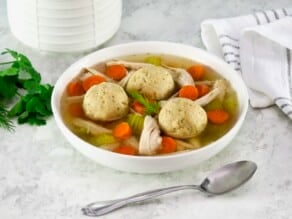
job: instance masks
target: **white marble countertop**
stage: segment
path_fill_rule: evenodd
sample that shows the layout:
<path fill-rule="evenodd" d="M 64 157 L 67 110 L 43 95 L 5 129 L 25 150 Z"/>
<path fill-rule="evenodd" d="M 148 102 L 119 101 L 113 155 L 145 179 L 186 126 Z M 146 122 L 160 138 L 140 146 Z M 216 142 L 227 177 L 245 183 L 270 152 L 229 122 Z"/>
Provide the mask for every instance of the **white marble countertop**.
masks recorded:
<path fill-rule="evenodd" d="M 122 209 L 101 218 L 149 219 L 200 218 L 216 219 L 220 218 L 229 219 L 240 218 L 257 219 L 261 218 L 270 219 L 287 219 L 292 217 L 292 142 L 292 122 L 287 119 L 277 107 L 261 110 L 249 109 L 246 120 L 238 135 L 226 149 L 213 158 L 194 167 L 171 173 L 144 175 L 121 172 L 104 167 L 89 160 L 73 149 L 60 133 L 52 117 L 46 126 L 38 127 L 33 127 L 25 125 L 18 126 L 12 134 L 0 128 L 0 217 L 4 219 L 72 219 L 87 218 L 81 214 L 80 207 L 95 200 L 112 199 L 122 197 L 147 190 L 173 185 L 196 183 L 200 183 L 203 177 L 212 170 L 226 163 L 242 159 L 255 160 L 259 168 L 253 179 L 241 188 L 223 196 L 207 197 L 193 191 L 186 191 L 168 195 L 144 204 Z M 286 7 L 291 5 L 291 0 L 279 0 L 275 1 L 267 0 L 198 0 L 194 1 L 182 0 L 155 1 L 150 0 L 125 0 L 121 27 L 115 36 L 103 46 L 108 46 L 125 42 L 143 40 L 164 40 L 178 42 L 196 46 L 203 47 L 200 38 L 200 22 L 207 18 L 239 15 L 265 9 Z M 50 54 L 40 53 L 25 46 L 16 40 L 10 32 L 6 14 L 6 4 L 4 0 L 0 0 L 0 49 L 7 48 L 14 49 L 27 55 L 35 66 L 42 74 L 44 82 L 55 83 L 59 75 L 72 63 L 85 54 Z"/>

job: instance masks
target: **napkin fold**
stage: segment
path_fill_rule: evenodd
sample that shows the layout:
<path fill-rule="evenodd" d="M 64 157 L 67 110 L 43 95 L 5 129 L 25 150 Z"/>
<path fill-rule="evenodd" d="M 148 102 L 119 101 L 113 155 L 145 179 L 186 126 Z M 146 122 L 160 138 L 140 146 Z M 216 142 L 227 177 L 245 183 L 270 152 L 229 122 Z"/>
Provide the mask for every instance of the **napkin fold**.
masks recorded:
<path fill-rule="evenodd" d="M 209 19 L 202 22 L 201 27 L 201 34 L 202 40 L 206 48 L 211 52 L 222 58 L 236 70 L 242 77 L 248 87 L 251 106 L 255 108 L 263 108 L 276 104 L 291 120 L 292 118 L 292 47 L 292 13 L 292 8 L 262 11 L 247 15 L 237 17 L 220 19 Z"/>

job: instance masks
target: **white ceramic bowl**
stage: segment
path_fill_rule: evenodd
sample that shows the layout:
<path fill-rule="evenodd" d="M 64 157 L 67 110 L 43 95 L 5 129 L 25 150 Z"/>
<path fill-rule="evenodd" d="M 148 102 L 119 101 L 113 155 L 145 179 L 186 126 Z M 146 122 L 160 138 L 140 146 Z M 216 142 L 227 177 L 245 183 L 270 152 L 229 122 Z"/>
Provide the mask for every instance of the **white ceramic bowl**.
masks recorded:
<path fill-rule="evenodd" d="M 143 173 L 153 173 L 173 171 L 197 164 L 212 157 L 228 145 L 238 132 L 244 121 L 248 107 L 248 96 L 246 88 L 242 80 L 232 68 L 222 60 L 211 54 L 203 50 L 189 46 L 180 44 L 165 42 L 135 42 L 106 48 L 89 54 L 72 65 L 60 76 L 55 86 L 52 97 L 52 104 L 53 112 L 57 125 L 63 134 L 76 149 L 87 157 L 105 166 L 124 171 Z M 150 157 L 142 156 L 129 156 L 107 151 L 91 145 L 78 137 L 69 130 L 63 122 L 60 113 L 60 103 L 62 94 L 68 82 L 78 74 L 83 67 L 92 65 L 117 57 L 135 54 L 146 54 L 144 53 L 165 54 L 178 56 L 197 61 L 214 69 L 225 78 L 231 82 L 232 86 L 237 93 L 239 102 L 239 116 L 237 122 L 229 132 L 216 141 L 202 148 L 188 152 L 164 156 L 154 156 Z"/>

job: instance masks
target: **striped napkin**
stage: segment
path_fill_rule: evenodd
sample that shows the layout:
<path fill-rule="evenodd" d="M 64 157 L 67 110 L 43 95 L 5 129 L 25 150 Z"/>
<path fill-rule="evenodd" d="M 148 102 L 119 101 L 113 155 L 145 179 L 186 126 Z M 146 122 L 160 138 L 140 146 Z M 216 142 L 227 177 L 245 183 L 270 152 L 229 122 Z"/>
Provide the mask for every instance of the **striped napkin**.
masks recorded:
<path fill-rule="evenodd" d="M 229 64 L 240 74 L 248 87 L 251 106 L 255 108 L 264 108 L 276 104 L 288 117 L 292 119 L 292 74 L 291 70 L 292 56 L 292 9 L 284 9 L 262 11 L 247 15 L 237 17 L 221 19 L 208 19 L 201 24 L 201 34 L 203 43 L 209 51 L 224 59 Z"/>

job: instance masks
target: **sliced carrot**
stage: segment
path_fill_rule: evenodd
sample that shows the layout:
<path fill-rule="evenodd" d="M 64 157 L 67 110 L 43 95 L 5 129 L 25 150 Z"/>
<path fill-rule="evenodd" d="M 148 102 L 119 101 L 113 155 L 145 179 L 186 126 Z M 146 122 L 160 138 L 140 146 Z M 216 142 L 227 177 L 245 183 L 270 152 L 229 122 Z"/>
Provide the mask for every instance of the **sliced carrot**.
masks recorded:
<path fill-rule="evenodd" d="M 122 154 L 131 155 L 136 155 L 137 153 L 136 149 L 130 146 L 124 145 L 122 145 L 118 147 L 113 150 L 114 152 Z"/>
<path fill-rule="evenodd" d="M 224 110 L 218 109 L 213 110 L 207 111 L 207 115 L 208 119 L 211 123 L 219 125 L 225 123 L 229 118 L 229 113 Z"/>
<path fill-rule="evenodd" d="M 196 87 L 197 86 L 189 85 L 185 85 L 187 86 L 183 86 L 179 91 L 179 97 L 182 97 L 187 98 L 193 100 L 197 99 L 199 95 L 198 90 Z"/>
<path fill-rule="evenodd" d="M 145 112 L 145 107 L 140 103 L 136 100 L 132 103 L 132 105 L 131 106 L 135 112 L 142 114 L 146 113 Z"/>
<path fill-rule="evenodd" d="M 83 89 L 81 81 L 77 80 L 70 82 L 67 86 L 67 94 L 70 96 L 79 96 L 84 94 L 84 89 Z"/>
<path fill-rule="evenodd" d="M 119 139 L 125 140 L 126 139 L 130 137 L 131 137 L 132 133 L 132 130 L 130 126 L 127 122 L 121 122 L 123 123 L 119 123 L 113 130 L 113 136 Z"/>
<path fill-rule="evenodd" d="M 168 153 L 172 153 L 176 151 L 177 145 L 176 141 L 172 138 L 167 136 L 163 136 L 162 139 L 162 144 L 161 144 L 162 146 L 159 152 L 159 153 L 164 154 Z"/>
<path fill-rule="evenodd" d="M 73 103 L 68 106 L 68 111 L 71 116 L 78 117 L 82 117 L 84 114 L 83 108 L 81 104 L 79 103 Z"/>
<path fill-rule="evenodd" d="M 190 73 L 194 80 L 202 80 L 205 74 L 205 67 L 202 65 L 194 65 L 190 67 L 186 70 Z"/>
<path fill-rule="evenodd" d="M 113 65 L 107 66 L 106 71 L 106 73 L 107 75 L 115 80 L 120 80 L 124 77 L 126 76 L 127 70 L 124 65 L 120 65 L 116 64 L 118 65 Z"/>
<path fill-rule="evenodd" d="M 93 75 L 84 79 L 82 85 L 84 90 L 86 91 L 94 85 L 96 85 L 106 81 L 104 77 L 97 75 Z"/>
<path fill-rule="evenodd" d="M 200 84 L 196 85 L 196 87 L 198 91 L 198 96 L 201 97 L 207 94 L 210 90 L 209 86 L 204 84 Z"/>

